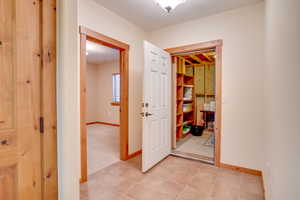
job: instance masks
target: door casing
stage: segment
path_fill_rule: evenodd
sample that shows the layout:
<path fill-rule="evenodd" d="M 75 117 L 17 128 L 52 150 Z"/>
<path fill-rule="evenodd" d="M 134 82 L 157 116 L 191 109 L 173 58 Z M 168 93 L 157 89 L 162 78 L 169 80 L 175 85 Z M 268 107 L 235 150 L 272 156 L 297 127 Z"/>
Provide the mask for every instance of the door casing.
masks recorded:
<path fill-rule="evenodd" d="M 130 46 L 127 44 L 109 37 L 100 33 L 94 31 L 83 26 L 79 26 L 80 38 L 80 123 L 81 137 L 80 141 L 81 151 L 81 177 L 80 182 L 82 183 L 88 181 L 87 162 L 87 141 L 86 118 L 86 66 L 87 68 L 86 59 L 86 41 L 88 40 L 112 48 L 120 50 L 120 65 L 121 87 L 120 112 L 120 160 L 127 160 L 131 157 L 128 154 L 128 103 L 129 93 L 128 89 L 129 81 L 129 71 L 128 67 L 129 61 L 129 50 Z"/>
<path fill-rule="evenodd" d="M 222 52 L 223 40 L 215 40 L 211 41 L 182 46 L 171 48 L 164 49 L 172 55 L 180 53 L 186 53 L 190 52 L 197 51 L 214 48 L 216 52 L 216 62 L 215 66 L 216 70 L 216 110 L 215 115 L 216 113 L 215 138 L 215 148 L 214 165 L 220 168 L 221 152 L 221 132 L 222 110 Z M 172 104 L 173 116 L 172 131 L 173 129 L 172 140 L 172 144 L 176 143 L 176 120 L 174 123 L 174 113 L 176 113 L 176 104 L 176 100 L 173 99 Z M 173 88 L 176 87 L 176 74 L 174 76 L 174 71 L 176 72 L 175 66 L 173 63 L 172 68 L 173 79 L 172 83 L 173 85 L 172 87 L 173 95 L 172 93 L 173 98 L 176 98 L 176 94 L 173 93 L 177 90 Z M 175 137 L 173 136 L 175 129 Z"/>

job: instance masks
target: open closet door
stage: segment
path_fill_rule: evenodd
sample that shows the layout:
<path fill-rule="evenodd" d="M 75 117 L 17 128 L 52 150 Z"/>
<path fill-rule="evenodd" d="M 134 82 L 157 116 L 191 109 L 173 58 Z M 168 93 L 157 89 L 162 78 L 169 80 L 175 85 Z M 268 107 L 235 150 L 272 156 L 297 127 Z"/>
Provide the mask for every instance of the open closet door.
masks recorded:
<path fill-rule="evenodd" d="M 146 41 L 144 43 L 144 90 L 143 97 L 144 101 L 143 106 L 143 138 L 142 171 L 145 172 L 151 168 L 171 153 L 171 58 L 170 54 Z"/>

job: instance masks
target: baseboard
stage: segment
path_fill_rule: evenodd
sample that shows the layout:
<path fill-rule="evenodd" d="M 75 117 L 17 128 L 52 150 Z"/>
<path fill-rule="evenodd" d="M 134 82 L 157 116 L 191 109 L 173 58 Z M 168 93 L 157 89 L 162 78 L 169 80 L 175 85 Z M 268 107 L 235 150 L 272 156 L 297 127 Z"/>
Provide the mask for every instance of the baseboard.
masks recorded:
<path fill-rule="evenodd" d="M 142 150 L 140 150 L 138 151 L 133 153 L 129 155 L 128 154 L 127 160 L 131 159 L 141 154 L 142 152 Z"/>
<path fill-rule="evenodd" d="M 238 171 L 245 173 L 254 175 L 258 176 L 262 176 L 262 171 L 258 170 L 251 169 L 237 166 L 232 165 L 228 164 L 222 163 L 221 162 L 220 167 L 233 170 Z"/>
<path fill-rule="evenodd" d="M 95 121 L 93 122 L 87 122 L 86 125 L 102 124 L 105 125 L 114 126 L 118 127 L 121 125 L 119 124 L 110 123 L 106 122 Z"/>

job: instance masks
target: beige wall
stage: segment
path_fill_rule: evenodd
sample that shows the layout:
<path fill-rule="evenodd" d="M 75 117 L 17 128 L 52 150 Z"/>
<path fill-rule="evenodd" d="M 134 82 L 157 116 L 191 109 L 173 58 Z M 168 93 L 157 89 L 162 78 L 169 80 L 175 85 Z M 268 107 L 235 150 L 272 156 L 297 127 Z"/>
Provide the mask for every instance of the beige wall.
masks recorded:
<path fill-rule="evenodd" d="M 263 82 L 263 74 L 264 22 L 264 4 L 262 3 L 230 11 L 216 15 L 200 19 L 169 27 L 147 34 L 134 25 L 108 10 L 102 7 L 90 0 L 79 0 L 79 24 L 86 26 L 94 30 L 127 43 L 131 45 L 130 56 L 130 84 L 129 107 L 130 111 L 129 124 L 129 147 L 130 153 L 137 151 L 141 148 L 141 129 L 142 123 L 139 115 L 140 109 L 138 105 L 142 102 L 143 52 L 142 41 L 148 36 L 149 40 L 160 47 L 165 48 L 218 39 L 223 39 L 224 43 L 223 52 L 223 108 L 222 112 L 223 116 L 222 127 L 222 152 L 221 156 L 222 162 L 255 169 L 262 169 L 262 158 L 260 153 L 263 147 L 262 139 L 263 129 L 263 117 L 261 113 L 263 106 L 262 100 L 263 92 L 262 86 Z M 253 73 L 253 77 L 248 75 Z"/>
<path fill-rule="evenodd" d="M 300 0 L 266 0 L 266 50 L 265 87 L 266 126 L 266 136 L 265 143 L 267 150 L 265 163 L 264 178 L 267 200 L 296 200 L 300 199 L 300 126 L 299 120 L 300 112 L 300 59 L 299 55 L 300 39 L 300 11 L 299 13 L 300 4 Z"/>
<path fill-rule="evenodd" d="M 102 122 L 106 122 L 115 124 L 119 124 L 119 112 L 120 106 L 111 106 L 112 98 L 112 73 L 119 73 L 119 61 L 112 61 L 98 65 L 92 64 L 87 64 L 87 106 L 86 121 L 89 122 L 99 121 Z"/>
<path fill-rule="evenodd" d="M 150 35 L 150 41 L 162 48 L 167 48 L 213 40 L 222 39 L 224 43 L 223 47 L 222 84 L 223 97 L 222 100 L 222 121 L 221 162 L 254 169 L 262 169 L 262 158 L 261 154 L 264 142 L 262 137 L 263 133 L 263 119 L 262 115 L 263 111 L 263 83 L 264 23 L 264 2 L 254 5 L 234 10 L 172 26 L 152 32 Z"/>
<path fill-rule="evenodd" d="M 112 12 L 101 6 L 93 1 L 89 0 L 79 0 L 79 25 L 83 25 L 93 30 L 111 37 L 126 43 L 130 45 L 129 60 L 129 153 L 135 152 L 141 149 L 141 139 L 142 123 L 140 115 L 142 99 L 142 93 L 143 61 L 143 41 L 146 37 L 146 33 L 136 26 Z"/>
<path fill-rule="evenodd" d="M 71 0 L 61 0 L 57 2 L 57 15 L 58 19 L 57 24 L 57 86 L 57 118 L 58 158 L 58 172 L 59 200 L 79 200 L 79 189 L 80 167 L 80 131 L 79 86 L 79 62 L 78 29 L 78 8 L 77 1 Z"/>
<path fill-rule="evenodd" d="M 300 111 L 299 104 L 300 100 L 299 89 L 299 34 L 299 0 L 267 0 L 266 7 L 267 18 L 266 23 L 267 33 L 264 39 L 264 7 L 263 3 L 176 25 L 151 33 L 151 41 L 164 48 L 217 39 L 224 39 L 223 66 L 223 101 L 222 162 L 253 168 L 264 169 L 264 177 L 267 199 L 272 200 L 295 200 L 299 198 L 299 171 L 300 167 L 299 154 L 299 117 Z M 71 0 L 60 0 L 58 6 L 58 131 L 59 200 L 70 199 L 79 200 L 79 103 L 78 26 L 77 1 Z M 142 99 L 142 77 L 143 55 L 142 40 L 148 35 L 137 27 L 113 13 L 89 0 L 79 0 L 79 23 L 97 31 L 130 44 L 130 122 L 129 151 L 133 152 L 141 148 L 141 123 L 139 115 L 139 106 Z M 267 39 L 266 46 L 266 67 L 263 62 L 264 56 L 265 39 Z M 261 103 L 263 94 L 265 94 L 265 105 Z M 265 88 L 261 89 L 264 82 Z M 267 133 L 264 135 L 262 129 Z"/>

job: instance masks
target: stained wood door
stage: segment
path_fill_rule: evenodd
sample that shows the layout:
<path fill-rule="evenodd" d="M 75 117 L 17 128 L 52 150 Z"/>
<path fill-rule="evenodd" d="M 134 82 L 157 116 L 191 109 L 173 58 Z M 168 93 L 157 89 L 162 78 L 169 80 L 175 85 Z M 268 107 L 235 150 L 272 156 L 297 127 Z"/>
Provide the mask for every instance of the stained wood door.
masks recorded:
<path fill-rule="evenodd" d="M 143 140 L 142 169 L 144 173 L 151 168 L 171 153 L 171 81 L 171 58 L 170 54 L 148 42 L 144 41 L 144 57 L 145 61 L 144 68 L 144 97 L 143 136 Z"/>
<path fill-rule="evenodd" d="M 54 130 L 56 125 L 55 118 L 55 94 L 55 83 L 53 82 L 55 74 L 55 69 L 50 67 L 55 67 L 55 36 L 47 37 L 54 32 L 53 25 L 55 28 L 55 1 L 45 0 L 44 2 L 36 0 L 0 0 L 0 200 L 28 200 L 57 199 L 56 164 L 56 130 L 52 131 L 52 136 L 43 137 L 41 133 L 43 128 L 48 131 L 50 125 Z M 43 112 L 47 114 L 47 127 L 41 127 L 41 117 Z M 45 27 L 41 27 L 46 16 L 48 20 L 47 24 L 53 28 L 47 29 L 47 33 L 43 33 Z M 46 96 L 43 90 L 43 82 L 48 87 L 47 94 L 48 100 L 43 100 Z M 49 144 L 42 142 L 47 138 L 53 137 Z M 43 65 L 49 67 L 44 72 L 42 69 Z M 49 78 L 45 78 L 45 72 L 48 72 Z M 51 12 L 44 12 L 47 8 Z M 49 115 L 49 108 L 53 109 Z M 47 101 L 49 106 L 44 105 Z M 42 161 L 47 159 L 47 163 Z M 47 46 L 45 49 L 43 45 Z M 45 53 L 46 57 L 42 55 Z"/>

